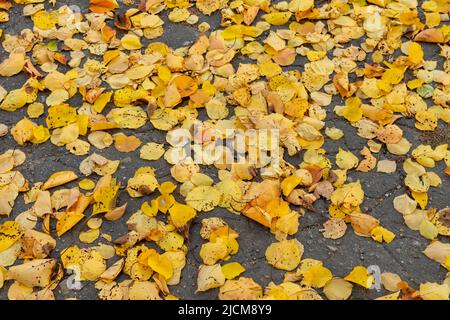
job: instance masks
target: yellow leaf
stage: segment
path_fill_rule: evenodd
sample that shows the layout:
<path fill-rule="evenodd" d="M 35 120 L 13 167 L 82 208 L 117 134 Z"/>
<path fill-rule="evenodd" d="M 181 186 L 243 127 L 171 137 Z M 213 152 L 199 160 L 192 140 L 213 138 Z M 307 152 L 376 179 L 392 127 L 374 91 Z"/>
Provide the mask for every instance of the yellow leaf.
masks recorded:
<path fill-rule="evenodd" d="M 196 210 L 186 205 L 178 203 L 174 203 L 169 210 L 170 220 L 173 225 L 177 228 L 181 228 L 183 227 L 191 220 L 196 216 Z"/>
<path fill-rule="evenodd" d="M 399 300 L 399 297 L 400 291 L 400 290 L 393 293 L 376 298 L 375 300 Z"/>
<path fill-rule="evenodd" d="M 133 34 L 126 34 L 121 40 L 121 45 L 127 50 L 137 50 L 142 48 L 142 45 L 139 37 Z"/>
<path fill-rule="evenodd" d="M 414 64 L 418 64 L 422 62 L 424 57 L 424 53 L 420 44 L 416 42 L 411 42 L 408 48 L 408 60 L 412 62 Z"/>
<path fill-rule="evenodd" d="M 71 107 L 66 104 L 61 104 L 52 106 L 48 110 L 48 115 L 46 119 L 46 123 L 49 128 L 57 128 L 66 126 L 71 123 L 76 122 L 77 118 L 76 108 Z"/>
<path fill-rule="evenodd" d="M 80 188 L 84 190 L 91 190 L 95 188 L 95 182 L 90 179 L 87 178 L 82 180 L 78 184 Z"/>
<path fill-rule="evenodd" d="M 22 234 L 20 230 L 20 224 L 14 221 L 6 221 L 1 225 L 0 226 L 0 252 L 4 251 L 10 247 L 17 241 L 18 241 Z"/>
<path fill-rule="evenodd" d="M 158 202 L 156 199 L 152 199 L 154 200 L 151 200 L 151 204 L 150 206 L 148 202 L 144 202 L 141 206 L 141 211 L 146 215 L 150 217 L 153 217 L 157 215 L 158 211 Z"/>
<path fill-rule="evenodd" d="M 18 47 L 11 52 L 8 58 L 3 61 L 0 65 L 0 75 L 3 76 L 10 77 L 17 74 L 21 72 L 25 64 L 25 52 L 23 48 L 19 47 Z"/>
<path fill-rule="evenodd" d="M 175 203 L 175 199 L 173 195 L 169 194 L 162 194 L 156 199 L 158 203 L 158 207 L 159 211 L 165 214 Z"/>
<path fill-rule="evenodd" d="M 447 269 L 450 270 L 450 255 L 449 253 L 446 257 L 445 262 L 445 264 L 444 264 Z"/>
<path fill-rule="evenodd" d="M 361 183 L 359 181 L 345 184 L 333 191 L 331 198 L 331 202 L 336 206 L 345 208 L 349 208 L 359 206 L 363 202 L 364 198 L 364 191 L 362 190 Z"/>
<path fill-rule="evenodd" d="M 25 118 L 17 122 L 11 130 L 11 134 L 16 142 L 20 145 L 24 145 L 26 142 L 31 141 L 35 138 L 34 134 L 37 133 L 39 136 L 39 132 L 35 132 L 37 125 L 28 119 Z"/>
<path fill-rule="evenodd" d="M 154 249 L 149 249 L 150 253 L 148 255 L 148 260 L 147 262 L 149 267 L 150 267 L 156 272 L 163 276 L 165 279 L 169 279 L 172 277 L 173 273 L 173 267 L 170 260 L 166 257 L 157 253 Z"/>
<path fill-rule="evenodd" d="M 206 291 L 210 289 L 220 287 L 224 284 L 226 279 L 224 275 L 223 270 L 219 264 L 209 266 L 205 265 L 200 265 L 199 269 L 197 281 L 197 291 L 201 292 Z"/>
<path fill-rule="evenodd" d="M 299 185 L 302 180 L 302 178 L 298 176 L 290 176 L 286 178 L 281 182 L 281 187 L 284 196 L 289 196 L 290 193 Z"/>
<path fill-rule="evenodd" d="M 93 195 L 94 202 L 93 208 L 92 215 L 96 215 L 96 214 L 108 212 L 114 208 L 118 191 L 120 187 L 120 183 L 117 183 L 115 178 L 111 179 L 111 176 L 106 176 L 101 179 L 108 178 L 105 181 L 109 180 L 109 183 L 105 183 L 104 185 L 101 185 L 101 180 L 98 182 L 97 187 Z"/>
<path fill-rule="evenodd" d="M 196 92 L 198 88 L 197 84 L 194 80 L 194 79 L 188 76 L 182 75 L 173 79 L 173 83 L 174 83 L 181 97 L 186 97 L 190 96 Z"/>
<path fill-rule="evenodd" d="M 68 231 L 72 228 L 82 219 L 83 219 L 84 215 L 81 213 L 73 211 L 69 211 L 69 212 L 64 213 L 58 217 L 58 222 L 57 220 L 56 228 L 57 234 L 59 237 Z"/>
<path fill-rule="evenodd" d="M 140 158 L 146 160 L 152 161 L 160 159 L 164 154 L 165 152 L 164 146 L 165 145 L 152 142 L 149 142 L 141 147 L 140 152 Z"/>
<path fill-rule="evenodd" d="M 133 102 L 137 101 L 138 100 L 143 99 L 148 96 L 148 92 L 146 90 L 142 89 L 138 89 L 136 90 L 130 87 L 125 88 L 114 91 L 114 105 L 118 107 L 124 107 L 131 106 Z"/>
<path fill-rule="evenodd" d="M 435 130 L 438 124 L 438 120 L 437 116 L 433 113 L 426 110 L 419 110 L 415 115 L 416 122 L 415 125 L 416 128 L 422 131 L 431 131 Z"/>
<path fill-rule="evenodd" d="M 441 284 L 435 283 L 425 282 L 427 283 L 420 284 L 419 293 L 420 293 L 420 297 L 424 300 L 449 300 L 450 288 L 446 283 Z"/>
<path fill-rule="evenodd" d="M 112 95 L 112 92 L 104 92 L 96 99 L 93 105 L 94 110 L 98 113 L 101 113 L 107 104 L 110 100 Z"/>
<path fill-rule="evenodd" d="M 107 120 L 114 122 L 118 127 L 123 128 L 136 129 L 144 126 L 147 121 L 148 116 L 146 112 L 140 107 L 136 106 L 130 106 L 128 107 L 116 108 L 110 111 L 107 116 Z"/>
<path fill-rule="evenodd" d="M 336 165 L 341 169 L 348 170 L 354 168 L 358 166 L 359 160 L 352 152 L 343 150 L 344 149 L 339 148 L 339 151 L 336 156 Z"/>
<path fill-rule="evenodd" d="M 88 127 L 89 123 L 89 116 L 87 115 L 79 115 L 77 119 L 77 123 L 79 134 L 79 135 L 83 135 L 83 136 L 87 134 Z"/>
<path fill-rule="evenodd" d="M 282 270 L 290 271 L 296 268 L 300 262 L 302 256 L 304 251 L 303 245 L 296 239 L 292 239 L 290 240 L 284 240 L 276 243 L 272 243 L 267 249 L 265 253 L 266 258 L 269 263 L 275 267 Z"/>
<path fill-rule="evenodd" d="M 353 269 L 344 279 L 359 285 L 367 289 L 371 287 L 374 281 L 374 277 L 369 274 L 367 269 L 365 267 L 361 266 L 357 266 L 353 268 Z"/>
<path fill-rule="evenodd" d="M 356 97 L 357 98 L 350 98 L 346 100 L 346 105 L 342 112 L 342 114 L 348 121 L 353 122 L 355 122 L 360 121 L 363 115 L 363 112 L 360 106 L 362 104 L 361 103 L 360 99 Z"/>
<path fill-rule="evenodd" d="M 0 109 L 7 111 L 14 111 L 18 109 L 23 107 L 28 101 L 28 96 L 25 90 L 23 89 L 17 89 L 15 90 L 11 90 L 6 96 L 0 105 Z"/>
<path fill-rule="evenodd" d="M 263 294 L 263 290 L 260 285 L 256 283 L 252 278 L 241 277 L 235 280 L 227 280 L 223 286 L 219 290 L 219 300 L 257 300 L 261 299 Z"/>
<path fill-rule="evenodd" d="M 110 12 L 119 7 L 119 6 L 116 0 L 90 0 L 89 3 L 89 8 L 92 12 L 101 14 Z"/>
<path fill-rule="evenodd" d="M 219 203 L 221 198 L 221 192 L 215 188 L 211 186 L 199 186 L 194 188 L 187 194 L 186 199 L 186 203 L 191 207 L 199 211 L 204 211 L 204 212 L 213 210 Z"/>
<path fill-rule="evenodd" d="M 333 276 L 330 270 L 326 268 L 321 265 L 316 265 L 307 269 L 304 274 L 304 281 L 311 286 L 315 288 L 321 288 L 325 286 L 333 277 Z"/>
<path fill-rule="evenodd" d="M 436 238 L 438 236 L 439 232 L 437 228 L 433 223 L 426 219 L 424 219 L 421 223 L 419 227 L 419 231 L 421 235 L 427 239 L 432 240 Z"/>
<path fill-rule="evenodd" d="M 300 12 L 305 11 L 314 7 L 314 1 L 312 0 L 293 0 L 289 2 L 289 10 L 293 12 L 297 12 L 300 11 Z"/>
<path fill-rule="evenodd" d="M 167 232 L 162 239 L 157 242 L 158 246 L 162 249 L 166 251 L 175 251 L 181 249 L 184 243 L 184 237 L 178 233 L 176 232 Z"/>
<path fill-rule="evenodd" d="M 395 238 L 395 234 L 381 226 L 377 226 L 371 230 L 371 237 L 376 241 L 381 243 L 383 240 L 387 243 L 389 243 Z"/>
<path fill-rule="evenodd" d="M 136 171 L 134 176 L 128 180 L 127 188 L 126 189 L 131 197 L 141 197 L 145 194 L 148 194 L 152 192 L 157 188 L 158 184 L 157 180 L 153 171 L 145 172 L 146 171 L 140 172 Z M 147 167 L 142 167 L 145 168 Z"/>
<path fill-rule="evenodd" d="M 422 208 L 420 209 L 425 209 L 426 205 L 427 207 L 428 200 L 428 196 L 426 192 L 418 192 L 412 191 L 411 194 L 414 199 L 419 205 Z"/>
<path fill-rule="evenodd" d="M 89 230 L 81 232 L 80 231 L 79 238 L 80 242 L 85 243 L 92 243 L 96 240 L 97 240 L 100 235 L 100 229 L 89 229 Z"/>
<path fill-rule="evenodd" d="M 283 25 L 287 23 L 292 15 L 292 13 L 290 12 L 271 12 L 273 13 L 266 14 L 261 17 L 267 22 L 273 25 Z"/>
<path fill-rule="evenodd" d="M 231 280 L 235 278 L 244 272 L 245 272 L 245 269 L 240 263 L 236 262 L 233 262 L 226 264 L 221 267 L 222 268 L 222 272 L 225 276 L 226 279 Z"/>
<path fill-rule="evenodd" d="M 170 80 L 172 78 L 172 74 L 170 70 L 167 66 L 159 66 L 157 70 L 157 74 L 160 79 L 165 83 L 167 84 Z"/>
<path fill-rule="evenodd" d="M 161 194 L 170 194 L 176 189 L 176 185 L 172 182 L 170 181 L 166 181 L 162 183 L 158 188 Z"/>
<path fill-rule="evenodd" d="M 55 27 L 58 21 L 56 14 L 52 12 L 49 12 L 42 10 L 32 15 L 32 19 L 36 28 L 43 30 L 49 30 Z"/>

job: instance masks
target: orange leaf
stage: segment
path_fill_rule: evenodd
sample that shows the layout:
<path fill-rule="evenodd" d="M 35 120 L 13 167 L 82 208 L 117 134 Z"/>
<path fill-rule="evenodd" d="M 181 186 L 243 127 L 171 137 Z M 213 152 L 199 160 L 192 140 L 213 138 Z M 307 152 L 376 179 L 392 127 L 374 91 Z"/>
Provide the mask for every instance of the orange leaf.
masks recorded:
<path fill-rule="evenodd" d="M 102 36 L 105 41 L 109 41 L 115 36 L 116 32 L 114 29 L 105 24 L 101 29 L 101 32 Z"/>
<path fill-rule="evenodd" d="M 89 8 L 91 12 L 98 13 L 107 13 L 119 7 L 116 1 L 117 0 L 90 0 L 90 4 Z"/>
<path fill-rule="evenodd" d="M 446 174 L 450 176 L 450 165 L 446 167 L 444 171 L 445 173 Z"/>
<path fill-rule="evenodd" d="M 120 134 L 115 137 L 115 147 L 118 151 L 123 152 L 131 152 L 135 150 L 140 146 L 141 142 L 137 137 L 133 136 L 127 136 L 123 134 Z"/>
<path fill-rule="evenodd" d="M 192 78 L 188 76 L 183 75 L 179 76 L 174 79 L 174 83 L 181 97 L 185 97 L 189 96 L 193 94 L 197 91 L 198 87 L 196 83 L 193 78 Z"/>
<path fill-rule="evenodd" d="M 65 55 L 58 52 L 53 55 L 53 59 L 54 59 L 62 64 L 66 64 L 67 63 L 67 59 Z"/>
<path fill-rule="evenodd" d="M 247 210 L 246 210 L 242 213 L 249 218 L 269 228 L 270 228 L 272 220 L 272 218 L 267 215 L 264 215 L 262 211 L 257 208 L 252 207 Z"/>
<path fill-rule="evenodd" d="M 9 9 L 12 7 L 11 3 L 5 0 L 0 0 L 0 9 L 8 10 Z"/>

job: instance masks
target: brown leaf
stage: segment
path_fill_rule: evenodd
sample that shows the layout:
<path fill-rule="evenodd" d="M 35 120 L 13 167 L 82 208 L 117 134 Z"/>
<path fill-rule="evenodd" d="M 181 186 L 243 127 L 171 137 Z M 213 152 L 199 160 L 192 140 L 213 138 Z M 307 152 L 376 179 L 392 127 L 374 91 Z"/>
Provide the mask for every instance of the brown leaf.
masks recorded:
<path fill-rule="evenodd" d="M 438 221 L 444 225 L 445 226 L 449 228 L 450 228 L 450 208 L 444 208 L 438 212 L 439 216 L 439 217 Z"/>
<path fill-rule="evenodd" d="M 24 70 L 26 72 L 31 76 L 33 77 L 40 78 L 42 77 L 42 74 L 35 68 L 30 59 L 26 59 L 25 61 Z"/>
<path fill-rule="evenodd" d="M 333 186 L 332 186 L 331 182 L 327 181 L 321 181 L 315 185 L 314 191 L 314 195 L 318 198 L 321 196 L 329 200 L 331 197 L 331 195 L 334 190 Z"/>
<path fill-rule="evenodd" d="M 114 25 L 118 28 L 122 30 L 130 30 L 131 28 L 131 21 L 129 17 L 124 14 L 116 14 L 114 18 Z"/>
<path fill-rule="evenodd" d="M 316 211 L 314 207 L 312 205 L 317 199 L 317 197 L 313 194 L 308 193 L 301 189 L 294 189 L 289 195 L 286 199 L 289 203 L 296 205 L 301 206 L 309 210 L 314 212 Z"/>
<path fill-rule="evenodd" d="M 105 89 L 106 88 L 95 88 L 88 91 L 87 92 L 85 96 L 85 99 L 88 103 L 93 104 L 95 101 Z"/>

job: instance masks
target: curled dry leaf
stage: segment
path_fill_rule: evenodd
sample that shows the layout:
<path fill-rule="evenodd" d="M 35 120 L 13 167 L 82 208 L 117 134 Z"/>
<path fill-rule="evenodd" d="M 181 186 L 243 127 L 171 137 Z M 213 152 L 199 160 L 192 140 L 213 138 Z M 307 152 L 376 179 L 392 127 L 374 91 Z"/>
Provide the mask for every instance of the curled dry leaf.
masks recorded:
<path fill-rule="evenodd" d="M 71 171 L 61 171 L 53 174 L 52 174 L 42 186 L 41 189 L 44 190 L 50 189 L 67 183 L 77 179 L 78 177 L 75 172 Z"/>
<path fill-rule="evenodd" d="M 125 214 L 127 206 L 127 204 L 125 204 L 123 205 L 115 208 L 108 212 L 104 215 L 105 219 L 109 220 L 110 221 L 115 221 L 119 219 Z"/>

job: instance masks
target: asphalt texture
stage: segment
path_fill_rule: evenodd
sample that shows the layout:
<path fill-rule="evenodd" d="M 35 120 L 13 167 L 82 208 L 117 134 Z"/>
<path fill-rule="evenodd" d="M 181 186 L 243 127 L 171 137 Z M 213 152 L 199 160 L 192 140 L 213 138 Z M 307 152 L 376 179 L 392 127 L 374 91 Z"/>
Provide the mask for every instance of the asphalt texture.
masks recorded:
<path fill-rule="evenodd" d="M 424 282 L 441 282 L 447 273 L 445 269 L 424 256 L 422 252 L 430 242 L 404 224 L 402 215 L 395 211 L 392 204 L 394 197 L 405 192 L 401 165 L 405 157 L 393 156 L 384 149 L 373 155 L 379 159 L 391 159 L 397 161 L 397 171 L 393 174 L 349 172 L 349 180 L 360 180 L 365 192 L 365 199 L 361 209 L 380 220 L 382 224 L 397 235 L 391 244 L 380 244 L 371 239 L 356 236 L 350 227 L 343 238 L 337 240 L 325 239 L 320 231 L 324 222 L 328 219 L 327 203 L 322 199 L 313 204 L 317 212 L 307 212 L 300 220 L 300 230 L 295 236 L 305 247 L 304 258 L 320 259 L 336 276 L 346 276 L 356 265 L 378 265 L 382 272 L 394 272 L 413 287 L 417 287 Z M 264 253 L 269 244 L 275 241 L 274 235 L 267 229 L 243 216 L 236 215 L 218 207 L 214 211 L 199 214 L 191 225 L 189 249 L 186 266 L 183 271 L 180 284 L 169 288 L 171 293 L 183 299 L 217 299 L 218 289 L 196 294 L 197 271 L 201 261 L 199 254 L 200 246 L 204 241 L 199 234 L 202 219 L 208 217 L 221 217 L 235 230 L 240 233 L 238 240 L 241 249 L 229 261 L 238 261 L 247 269 L 243 276 L 252 278 L 264 288 L 271 281 L 277 284 L 281 283 L 285 272 L 275 269 L 266 262 Z M 65 148 L 57 147 L 49 141 L 40 145 L 18 146 L 10 135 L 0 138 L 0 153 L 9 149 L 18 148 L 26 153 L 27 161 L 17 169 L 32 183 L 46 180 L 52 173 L 62 170 L 78 170 L 80 161 L 86 156 L 79 157 L 69 153 Z M 138 167 L 150 165 L 157 168 L 156 174 L 159 182 L 171 180 L 170 167 L 164 160 L 149 162 L 139 158 L 139 149 L 131 153 L 119 153 L 112 147 L 100 151 L 92 146 L 90 153 L 96 152 L 110 159 L 121 159 L 121 164 L 115 175 L 123 187 Z M 357 136 L 356 131 L 346 120 L 335 115 L 332 111 L 335 105 L 343 104 L 343 99 L 335 96 L 331 105 L 327 107 L 327 126 L 334 126 L 343 130 L 346 136 L 337 141 L 326 140 L 324 147 L 333 162 L 339 147 L 350 150 L 358 156 L 367 141 Z M 150 41 L 143 38 L 143 46 L 154 41 L 162 41 L 173 48 L 192 45 L 198 35 L 197 27 L 182 23 L 168 23 L 166 11 L 163 15 L 165 22 L 163 37 Z M 396 122 L 404 131 L 404 136 L 415 146 L 425 143 L 435 145 L 442 143 L 450 143 L 449 127 L 441 122 L 436 132 L 424 133 L 414 128 L 414 119 L 403 118 Z M 104 221 L 101 232 L 111 234 L 115 239 L 127 232 L 126 219 L 140 207 L 145 198 L 131 199 L 123 188 L 117 200 L 118 205 L 128 203 L 127 212 L 121 220 L 114 222 Z M 431 169 L 441 176 L 443 183 L 439 188 L 431 188 L 429 206 L 440 209 L 449 206 L 450 179 L 443 176 L 444 163 L 440 162 L 435 168 Z M 22 6 L 16 5 L 10 12 L 10 22 L 1 25 L 5 33 L 18 34 L 25 28 L 32 28 L 31 18 L 22 16 Z M 84 248 L 106 240 L 99 240 L 89 246 L 78 241 L 79 232 L 87 228 L 81 222 L 75 228 L 57 240 L 57 247 L 51 256 L 58 257 L 62 249 L 74 244 Z M 86 299 L 97 299 L 97 292 L 93 282 L 86 282 L 80 291 L 63 290 L 61 285 L 54 292 L 57 299 L 71 298 Z M 137 130 L 125 130 L 126 134 L 135 134 L 143 142 L 165 142 L 165 134 L 155 129 L 149 123 Z M 10 127 L 26 115 L 26 107 L 11 113 L 0 110 L 0 122 Z M 351 299 L 373 299 L 389 292 L 368 290 L 355 285 Z M 18 88 L 27 80 L 23 72 L 11 78 L 0 78 L 0 84 L 7 90 Z M 438 68 L 443 69 L 438 46 L 426 45 L 425 50 L 425 60 L 438 60 Z M 32 205 L 24 205 L 23 195 L 19 195 L 10 218 L 0 217 L 0 223 L 13 218 Z M 207 21 L 213 30 L 219 26 L 220 16 L 217 12 L 210 17 L 199 14 L 200 22 Z M 88 1 L 57 1 L 56 7 L 66 4 L 79 6 L 83 14 L 87 12 Z M 294 64 L 286 69 L 302 69 L 306 59 L 299 56 Z M 217 170 L 212 167 L 202 167 L 202 171 L 217 180 Z M 302 161 L 303 151 L 287 160 L 294 165 Z M 81 96 L 78 94 L 68 102 L 73 106 L 81 106 Z M 9 282 L 0 291 L 0 299 L 6 299 Z M 8 54 L 1 46 L 0 55 L 2 61 Z M 35 121 L 45 125 L 45 114 Z M 232 63 L 237 64 L 246 60 L 238 56 Z M 77 186 L 75 181 L 62 187 Z M 37 100 L 43 102 L 45 98 L 42 93 Z M 117 281 L 127 279 L 122 274 Z M 441 241 L 448 242 L 448 238 L 440 237 Z M 178 193 L 178 200 L 183 201 L 182 197 Z M 108 261 L 108 266 L 113 263 L 113 259 Z M 51 9 L 50 5 L 46 3 L 46 8 Z M 191 11 L 197 12 L 194 6 Z M 126 8 L 122 4 L 120 10 Z M 89 178 L 97 179 L 94 175 Z M 40 230 L 39 224 L 35 229 Z"/>

